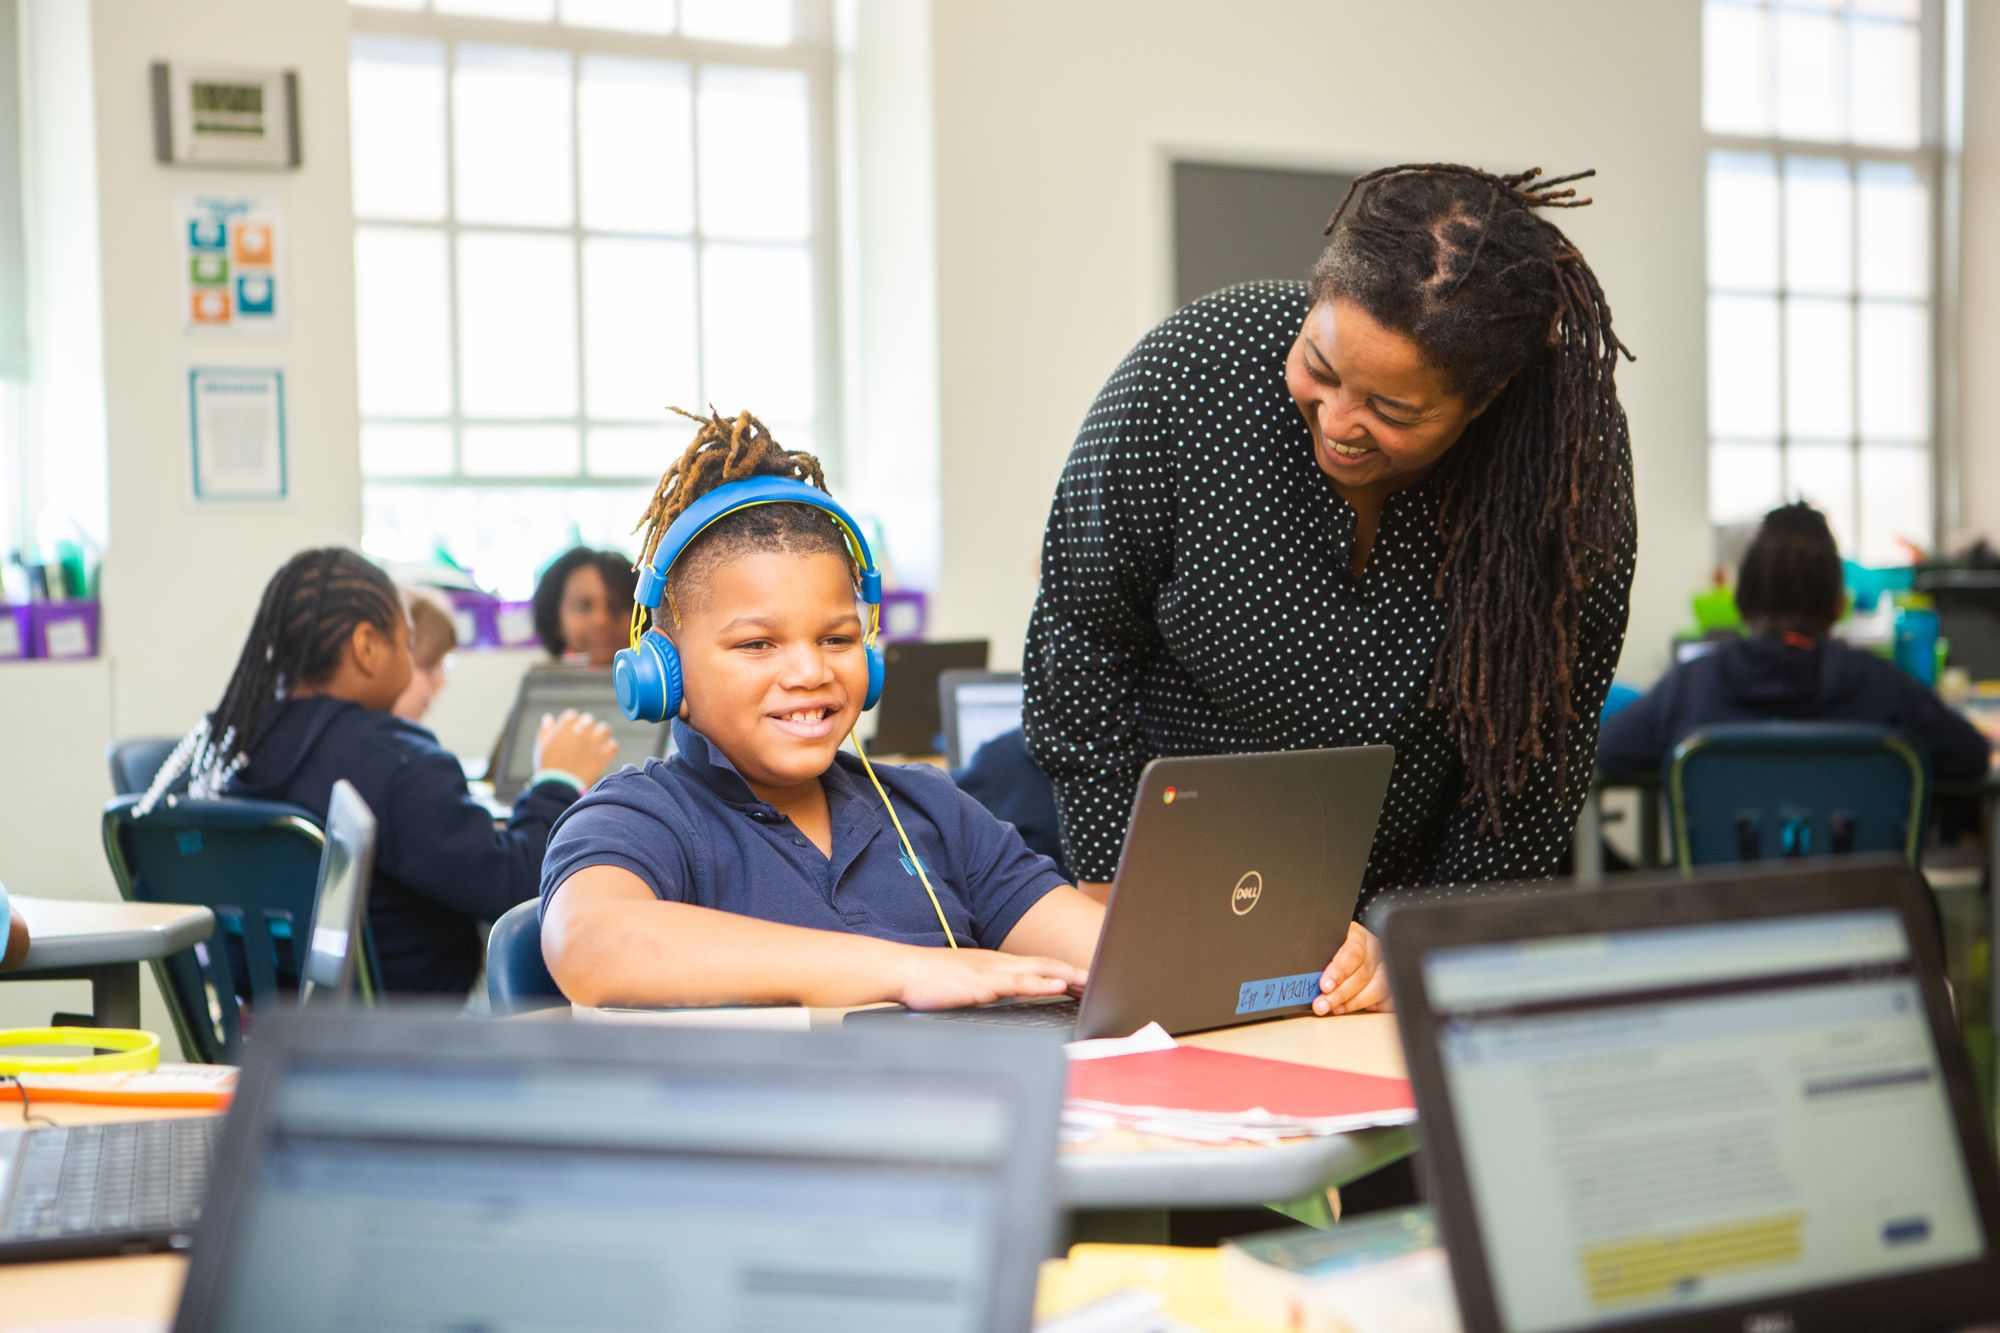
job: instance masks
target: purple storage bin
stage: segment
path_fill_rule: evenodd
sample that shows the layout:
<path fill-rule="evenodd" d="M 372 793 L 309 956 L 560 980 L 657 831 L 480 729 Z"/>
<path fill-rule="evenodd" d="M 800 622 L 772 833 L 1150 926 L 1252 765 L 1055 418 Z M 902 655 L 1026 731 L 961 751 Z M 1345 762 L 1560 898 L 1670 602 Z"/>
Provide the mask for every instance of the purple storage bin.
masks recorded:
<path fill-rule="evenodd" d="M 99 639 L 99 604 L 95 601 L 73 601 L 60 603 L 35 603 L 30 608 L 30 654 L 37 658 L 55 660 L 87 659 L 97 656 Z"/>
<path fill-rule="evenodd" d="M 453 608 L 453 618 L 461 649 L 492 647 L 498 644 L 497 618 L 498 600 L 489 594 L 473 589 L 448 589 L 446 594 Z"/>
<path fill-rule="evenodd" d="M 506 648 L 535 647 L 541 643 L 534 628 L 533 603 L 529 601 L 498 601 L 494 608 L 495 644 Z"/>
<path fill-rule="evenodd" d="M 29 660 L 34 654 L 34 637 L 32 629 L 32 607 L 25 605 L 0 605 L 0 662 L 8 661 Z"/>
<path fill-rule="evenodd" d="M 881 606 L 881 636 L 890 639 L 923 638 L 927 627 L 927 596 L 923 592 L 904 589 L 884 591 Z"/>

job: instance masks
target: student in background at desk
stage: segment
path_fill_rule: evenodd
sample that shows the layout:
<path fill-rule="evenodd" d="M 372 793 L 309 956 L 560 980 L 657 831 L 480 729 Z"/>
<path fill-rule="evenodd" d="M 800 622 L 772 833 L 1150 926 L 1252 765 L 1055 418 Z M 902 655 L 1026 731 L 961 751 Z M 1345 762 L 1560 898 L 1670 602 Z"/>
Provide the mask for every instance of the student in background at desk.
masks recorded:
<path fill-rule="evenodd" d="M 459 761 L 426 730 L 391 713 L 411 676 L 410 627 L 397 588 L 382 571 L 351 550 L 324 547 L 295 555 L 268 584 L 237 665 L 217 708 L 192 730 L 161 769 L 139 810 L 143 815 L 185 770 L 194 796 L 229 794 L 293 803 L 325 820 L 335 780 L 348 779 L 378 818 L 379 840 L 368 914 L 388 991 L 461 993 L 468 989 L 482 961 L 478 926 L 534 894 L 550 829 L 561 812 L 601 773 L 616 750 L 608 728 L 592 718 L 568 713 L 545 724 L 539 743 L 541 773 L 515 802 L 511 819 L 502 827 L 470 796 Z"/>
<path fill-rule="evenodd" d="M 712 416 L 662 481 L 649 514 L 644 559 L 668 567 L 652 629 L 675 647 L 683 688 L 658 691 L 675 721 L 676 755 L 610 776 L 559 820 L 543 872 L 543 947 L 552 975 L 573 1001 L 591 1005 L 771 1002 L 837 1006 L 894 1000 L 916 1008 L 956 1007 L 1015 996 L 1056 995 L 1083 982 L 1104 912 L 934 767 L 880 767 L 871 777 L 860 758 L 838 754 L 870 691 L 870 627 L 857 612 L 867 549 L 824 494 L 818 461 L 783 450 L 747 412 L 729 423 Z M 686 509 L 727 482 L 790 477 L 798 502 L 745 499 L 699 532 L 661 538 Z M 914 855 L 900 843 L 897 815 Z"/>
<path fill-rule="evenodd" d="M 630 562 L 617 553 L 576 546 L 554 559 L 538 580 L 531 605 L 536 634 L 552 659 L 607 668 L 628 637 L 634 594 L 634 575 Z"/>
<path fill-rule="evenodd" d="M 1598 745 L 1598 767 L 1614 777 L 1656 771 L 1666 755 L 1691 732 L 1711 724 L 1768 720 L 1865 722 L 1899 728 L 1913 736 L 1928 752 L 1936 783 L 1970 783 L 1985 775 L 1989 747 L 1978 731 L 1927 688 L 1892 662 L 1830 636 L 1846 602 L 1838 547 L 1823 515 L 1803 502 L 1771 510 L 1740 565 L 1736 598 L 1750 634 L 1674 667 L 1640 699 L 1603 721 Z"/>
<path fill-rule="evenodd" d="M 448 659 L 458 642 L 456 627 L 449 610 L 440 597 L 426 589 L 408 588 L 404 594 L 411 622 L 412 673 L 410 681 L 392 710 L 396 716 L 420 724 L 448 680 Z"/>
<path fill-rule="evenodd" d="M 18 966 L 25 956 L 29 942 L 28 928 L 25 921 L 12 911 L 5 885 L 0 883 L 0 969 L 8 969 Z"/>
<path fill-rule="evenodd" d="M 1068 879 L 1061 857 L 1059 817 L 1052 783 L 1035 762 L 1027 747 L 1024 731 L 1018 727 L 996 736 L 979 747 L 965 768 L 953 775 L 959 787 L 999 819 L 1014 826 L 1029 849 L 1050 858 Z"/>

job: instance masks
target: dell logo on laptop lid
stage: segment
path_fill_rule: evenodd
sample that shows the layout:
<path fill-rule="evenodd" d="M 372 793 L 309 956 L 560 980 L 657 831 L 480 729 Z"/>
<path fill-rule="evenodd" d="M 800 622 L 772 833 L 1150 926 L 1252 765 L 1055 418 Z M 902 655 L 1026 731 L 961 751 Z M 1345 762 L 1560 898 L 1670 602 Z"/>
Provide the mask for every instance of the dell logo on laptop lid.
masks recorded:
<path fill-rule="evenodd" d="M 1230 904 L 1233 913 L 1240 916 L 1248 914 L 1258 903 L 1262 890 L 1262 881 L 1260 872 L 1252 870 L 1244 873 L 1235 884 L 1231 892 Z"/>
<path fill-rule="evenodd" d="M 1743 1325 L 1744 1333 L 1795 1333 L 1796 1324 L 1789 1312 L 1780 1310 L 1750 1314 L 1745 1320 Z"/>

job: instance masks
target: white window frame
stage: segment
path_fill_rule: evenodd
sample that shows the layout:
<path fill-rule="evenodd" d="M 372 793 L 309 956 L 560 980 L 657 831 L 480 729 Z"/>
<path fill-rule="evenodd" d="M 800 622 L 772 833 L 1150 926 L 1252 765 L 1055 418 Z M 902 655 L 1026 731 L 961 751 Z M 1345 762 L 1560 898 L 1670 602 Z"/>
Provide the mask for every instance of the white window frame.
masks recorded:
<path fill-rule="evenodd" d="M 844 457 L 840 315 L 835 41 L 830 0 L 794 0 L 794 39 L 788 46 L 772 47 L 576 26 L 553 21 L 526 21 L 373 8 L 360 0 L 351 7 L 353 34 L 443 42 L 446 48 L 445 147 L 445 217 L 437 221 L 355 215 L 355 229 L 374 226 L 439 233 L 446 239 L 447 316 L 450 332 L 450 408 L 446 418 L 363 414 L 364 425 L 448 426 L 453 463 L 446 474 L 363 476 L 363 486 L 403 489 L 425 487 L 477 490 L 556 488 L 630 489 L 652 484 L 658 476 L 594 476 L 588 472 L 588 427 L 662 424 L 621 419 L 592 419 L 588 414 L 587 348 L 584 330 L 583 241 L 588 237 L 688 240 L 695 248 L 696 356 L 701 359 L 701 252 L 707 240 L 699 224 L 699 98 L 691 110 L 695 222 L 688 233 L 639 233 L 588 228 L 582 222 L 577 65 L 586 54 L 671 61 L 697 68 L 705 64 L 801 71 L 808 82 L 812 233 L 808 247 L 813 279 L 814 414 L 812 447 L 832 481 L 840 475 Z M 569 237 L 575 255 L 577 412 L 561 417 L 468 418 L 461 408 L 457 240 L 462 231 Z M 571 62 L 573 219 L 567 227 L 460 222 L 457 216 L 451 73 L 458 44 L 514 46 L 563 53 Z M 463 435 L 467 426 L 572 426 L 578 435 L 577 467 L 573 474 L 507 475 L 463 470 Z M 755 246 L 756 240 L 719 236 L 718 243 Z"/>
<path fill-rule="evenodd" d="M 1776 221 L 1779 262 L 1778 286 L 1767 292 L 1718 287 L 1711 281 L 1704 248 L 1704 311 L 1715 295 L 1769 297 L 1779 301 L 1776 363 L 1781 377 L 1777 396 L 1778 424 L 1774 439 L 1780 455 L 1780 496 L 1789 501 L 1798 495 L 1791 483 L 1790 451 L 1793 441 L 1787 420 L 1785 303 L 1794 295 L 1785 284 L 1785 203 L 1782 185 L 1784 161 L 1790 155 L 1843 161 L 1853 181 L 1863 163 L 1887 163 L 1911 168 L 1925 188 L 1929 207 L 1928 297 L 1931 373 L 1928 451 L 1933 548 L 1946 539 L 1956 518 L 1951 500 L 1957 489 L 1955 421 L 1955 297 L 1948 284 L 1956 282 L 1955 230 L 1950 227 L 1945 136 L 1947 84 L 1956 86 L 1947 67 L 1945 0 L 1920 0 L 1919 145 L 1908 149 L 1823 140 L 1721 133 L 1704 129 L 1704 194 L 1710 158 L 1718 152 L 1770 156 L 1777 165 L 1779 183 Z M 1859 398 L 1863 368 L 1859 353 L 1860 295 L 1859 186 L 1853 191 L 1857 216 L 1852 220 L 1854 281 L 1847 299 L 1853 314 L 1852 428 L 1844 439 L 1852 457 L 1857 525 L 1865 497 L 1861 482 L 1862 439 Z M 1783 0 L 1736 0 L 1743 8 L 1762 8 L 1767 14 L 1796 7 Z M 1775 91 L 1779 54 L 1775 31 L 1770 45 L 1771 85 Z M 1717 437 L 1704 426 L 1711 462 Z M 1813 292 L 1814 299 L 1840 299 Z"/>

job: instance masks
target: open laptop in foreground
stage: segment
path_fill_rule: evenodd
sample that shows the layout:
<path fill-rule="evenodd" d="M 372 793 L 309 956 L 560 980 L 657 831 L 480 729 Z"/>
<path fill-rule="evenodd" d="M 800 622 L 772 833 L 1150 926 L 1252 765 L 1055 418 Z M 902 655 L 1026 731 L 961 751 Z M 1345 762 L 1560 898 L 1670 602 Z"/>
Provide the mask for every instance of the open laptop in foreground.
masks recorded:
<path fill-rule="evenodd" d="M 1314 750 L 1156 759 L 1142 773 L 1104 924 L 1081 999 L 1035 999 L 923 1013 L 895 1007 L 856 1011 L 846 1021 L 907 1020 L 987 1022 L 1055 1028 L 1077 1038 L 1127 1035 L 1151 1021 L 1176 1034 L 1308 1013 L 1323 970 L 1344 939 L 1356 905 L 1394 755 L 1387 745 Z"/>
<path fill-rule="evenodd" d="M 488 775 L 497 804 L 509 807 L 535 773 L 535 740 L 543 717 L 560 715 L 566 708 L 589 714 L 610 727 L 619 751 L 607 771 L 614 771 L 626 765 L 642 765 L 646 759 L 666 755 L 671 733 L 669 722 L 648 723 L 627 718 L 618 704 L 609 668 L 541 664 L 524 673 L 510 709 L 492 770 Z"/>
<path fill-rule="evenodd" d="M 1631 1332 L 1949 1329 L 2000 1313 L 2000 1179 L 1979 1116 L 1965 1049 L 1950 1012 L 1922 877 L 1900 862 L 1824 859 L 1767 869 L 1736 869 L 1692 879 L 1642 877 L 1595 892 L 1548 892 L 1412 907 L 1391 914 L 1384 938 L 1431 1186 L 1465 1329 L 1520 1333 L 1610 1327 Z"/>
<path fill-rule="evenodd" d="M 0 1262 L 70 1258 L 186 1247 L 199 1214 L 210 1174 L 221 1116 L 203 1115 L 0 1132 Z M 361 954 L 376 835 L 374 816 L 352 786 L 343 779 L 332 788 L 306 951 L 301 963 L 300 1004 L 317 1006 L 352 1002 L 358 977 L 365 977 Z M 254 1041 L 264 1040 L 262 1022 Z"/>
<path fill-rule="evenodd" d="M 789 1328 L 876 1333 L 1026 1333 L 1038 1266 L 1056 1241 L 1056 1131 L 1065 1069 L 1060 1052 L 1021 1034 L 918 1030 L 747 1032 L 480 1021 L 381 1012 L 298 1016 L 260 1032 L 231 1114 L 175 1324 L 179 1330 Z"/>

